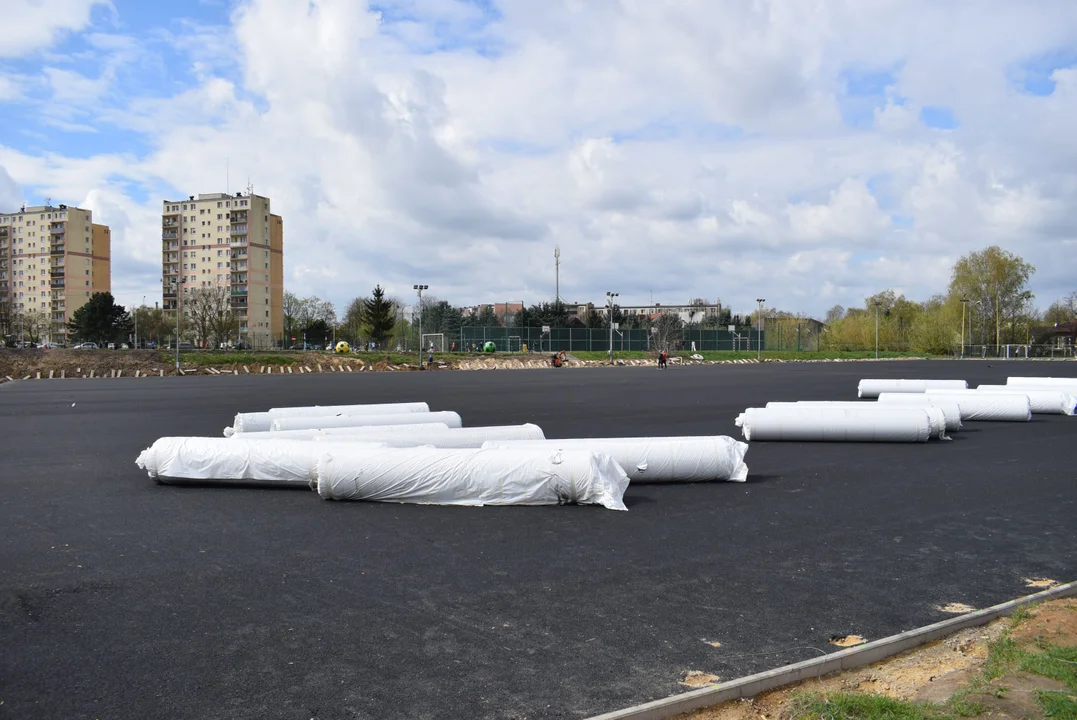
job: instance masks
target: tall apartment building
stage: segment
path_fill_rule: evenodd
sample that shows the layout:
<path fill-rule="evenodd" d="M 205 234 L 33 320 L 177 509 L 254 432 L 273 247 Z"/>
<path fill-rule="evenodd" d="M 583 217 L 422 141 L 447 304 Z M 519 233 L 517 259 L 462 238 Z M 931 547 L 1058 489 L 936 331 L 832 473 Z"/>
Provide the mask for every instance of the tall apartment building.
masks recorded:
<path fill-rule="evenodd" d="M 91 211 L 61 204 L 57 207 L 47 206 L 23 207 L 19 212 L 0 214 L 0 300 L 11 312 L 13 332 L 25 334 L 25 324 L 48 318 L 48 329 L 40 335 L 51 342 L 63 343 L 67 341 L 67 323 L 73 315 L 95 292 L 110 292 L 110 232 L 108 226 L 93 224 Z"/>
<path fill-rule="evenodd" d="M 191 196 L 185 201 L 167 201 L 163 203 L 162 228 L 163 308 L 168 311 L 182 310 L 185 296 L 197 288 L 223 288 L 228 291 L 232 308 L 239 320 L 240 339 L 256 347 L 269 347 L 283 340 L 283 224 L 282 217 L 271 214 L 270 199 L 252 194 L 210 193 Z"/>

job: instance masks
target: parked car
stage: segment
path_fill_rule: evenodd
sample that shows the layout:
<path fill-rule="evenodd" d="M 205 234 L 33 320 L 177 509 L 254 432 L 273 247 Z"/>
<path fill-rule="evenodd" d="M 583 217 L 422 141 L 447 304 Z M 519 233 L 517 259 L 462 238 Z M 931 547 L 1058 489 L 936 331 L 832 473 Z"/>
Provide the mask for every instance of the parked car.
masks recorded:
<path fill-rule="evenodd" d="M 92 342 L 84 342 L 74 346 L 73 349 L 81 349 L 85 350 L 90 349 L 98 349 L 99 347 L 96 343 Z"/>

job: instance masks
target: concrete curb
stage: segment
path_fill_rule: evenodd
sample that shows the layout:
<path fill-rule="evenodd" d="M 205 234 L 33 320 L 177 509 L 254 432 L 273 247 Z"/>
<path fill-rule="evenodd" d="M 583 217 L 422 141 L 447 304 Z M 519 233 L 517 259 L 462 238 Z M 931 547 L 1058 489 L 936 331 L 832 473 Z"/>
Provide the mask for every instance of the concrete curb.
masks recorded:
<path fill-rule="evenodd" d="M 842 670 L 846 670 L 868 665 L 967 628 L 986 624 L 1000 617 L 1007 616 L 1021 606 L 1050 599 L 1077 595 L 1077 582 L 1071 582 L 1037 593 L 944 621 L 884 638 L 856 647 L 727 682 L 592 717 L 588 720 L 663 720 L 685 713 L 742 698 L 748 698 L 776 688 Z"/>

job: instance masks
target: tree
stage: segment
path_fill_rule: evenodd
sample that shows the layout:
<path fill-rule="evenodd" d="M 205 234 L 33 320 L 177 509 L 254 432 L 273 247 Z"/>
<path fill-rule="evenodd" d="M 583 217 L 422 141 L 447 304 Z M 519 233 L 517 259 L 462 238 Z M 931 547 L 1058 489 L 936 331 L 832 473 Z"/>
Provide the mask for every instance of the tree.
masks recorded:
<path fill-rule="evenodd" d="M 93 293 L 88 301 L 74 312 L 68 328 L 74 340 L 94 342 L 100 344 L 106 344 L 110 342 L 123 342 L 133 329 L 131 317 L 124 307 L 116 304 L 110 292 Z"/>
<path fill-rule="evenodd" d="M 21 314 L 22 326 L 28 340 L 32 343 L 36 344 L 43 340 L 48 335 L 51 324 L 50 316 L 46 313 L 39 310 L 32 310 Z"/>
<path fill-rule="evenodd" d="M 229 289 L 222 287 L 197 287 L 185 293 L 183 307 L 185 316 L 190 322 L 198 344 L 203 347 L 216 346 L 228 340 L 238 329 L 238 319 L 232 311 Z"/>
<path fill-rule="evenodd" d="M 339 327 L 339 333 L 352 344 L 357 344 L 363 333 L 364 323 L 363 317 L 365 298 L 359 297 L 352 300 L 347 307 Z"/>
<path fill-rule="evenodd" d="M 293 293 L 285 291 L 283 297 L 283 327 L 286 338 L 285 344 L 287 345 L 287 339 L 294 337 L 297 330 L 302 322 L 301 316 L 304 311 L 304 301 Z"/>
<path fill-rule="evenodd" d="M 825 323 L 828 325 L 832 325 L 842 320 L 845 315 L 845 309 L 840 305 L 835 305 L 828 311 L 825 317 Z"/>
<path fill-rule="evenodd" d="M 1019 257 L 997 246 L 991 246 L 981 251 L 968 254 L 957 261 L 952 270 L 949 292 L 958 298 L 968 298 L 970 310 L 975 310 L 978 318 L 980 344 L 989 341 L 999 345 L 1002 341 L 1022 342 L 1020 328 L 1022 315 L 1027 315 L 1033 296 L 1026 286 L 1035 268 Z"/>
<path fill-rule="evenodd" d="M 675 338 L 680 337 L 683 329 L 683 323 L 679 315 L 671 313 L 661 313 L 652 323 L 652 329 L 653 345 L 656 350 L 664 350 L 668 351 Z"/>
<path fill-rule="evenodd" d="M 162 309 L 143 305 L 135 309 L 132 313 L 135 327 L 136 327 L 140 342 L 148 340 L 160 342 L 162 338 L 172 333 L 174 328 L 172 321 Z"/>
<path fill-rule="evenodd" d="M 381 346 L 392 336 L 393 328 L 396 322 L 395 308 L 391 300 L 386 299 L 384 291 L 378 284 L 373 290 L 371 298 L 364 300 L 362 304 L 361 317 L 364 325 L 372 341 Z"/>
<path fill-rule="evenodd" d="M 301 299 L 293 293 L 286 291 L 283 298 L 283 320 L 286 344 L 294 337 L 299 337 L 303 329 L 315 321 L 320 320 L 330 327 L 337 325 L 337 318 L 335 308 L 331 301 L 324 301 L 316 296 L 312 296 Z"/>
<path fill-rule="evenodd" d="M 1043 318 L 1046 323 L 1050 325 L 1062 324 L 1077 319 L 1077 292 L 1073 292 L 1067 296 L 1055 301 L 1046 311 Z"/>

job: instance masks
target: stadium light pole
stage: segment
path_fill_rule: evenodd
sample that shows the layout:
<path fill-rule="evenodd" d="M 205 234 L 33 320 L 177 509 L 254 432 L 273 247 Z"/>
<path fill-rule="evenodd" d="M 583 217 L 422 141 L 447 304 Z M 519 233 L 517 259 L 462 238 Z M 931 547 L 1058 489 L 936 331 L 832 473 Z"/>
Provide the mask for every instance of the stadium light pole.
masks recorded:
<path fill-rule="evenodd" d="M 418 293 L 419 332 L 420 337 L 419 348 L 419 365 L 420 371 L 423 367 L 423 358 L 422 335 L 422 308 L 421 304 L 422 300 L 422 292 L 430 287 L 427 285 L 416 284 L 412 286 Z"/>
<path fill-rule="evenodd" d="M 612 366 L 613 360 L 612 354 L 613 352 L 613 316 L 614 298 L 618 297 L 619 293 L 607 291 L 606 295 L 608 299 L 609 340 L 609 349 L 608 353 L 609 357 L 609 361 Z"/>
<path fill-rule="evenodd" d="M 758 311 L 757 326 L 757 360 L 761 360 L 762 330 L 762 306 L 765 301 L 765 298 L 757 298 Z"/>
<path fill-rule="evenodd" d="M 964 354 L 965 338 L 965 321 L 968 298 L 966 294 L 961 297 L 962 309 L 961 334 L 961 347 L 959 357 L 963 358 Z"/>
<path fill-rule="evenodd" d="M 880 301 L 876 300 L 874 304 L 876 310 L 875 317 L 875 359 L 879 360 L 879 313 Z"/>

